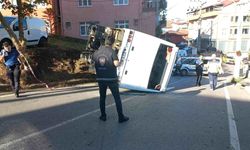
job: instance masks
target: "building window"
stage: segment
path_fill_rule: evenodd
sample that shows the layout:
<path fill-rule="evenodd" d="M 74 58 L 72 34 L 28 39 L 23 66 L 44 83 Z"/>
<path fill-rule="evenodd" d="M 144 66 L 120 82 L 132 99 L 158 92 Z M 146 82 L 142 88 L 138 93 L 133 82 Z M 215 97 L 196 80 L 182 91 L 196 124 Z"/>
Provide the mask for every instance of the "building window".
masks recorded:
<path fill-rule="evenodd" d="M 243 28 L 242 30 L 242 34 L 249 34 L 249 29 L 247 28 Z"/>
<path fill-rule="evenodd" d="M 134 26 L 138 26 L 139 24 L 139 19 L 134 19 Z"/>
<path fill-rule="evenodd" d="M 237 34 L 237 29 L 234 29 L 234 34 Z"/>
<path fill-rule="evenodd" d="M 233 29 L 230 29 L 230 34 L 233 34 Z"/>
<path fill-rule="evenodd" d="M 85 22 L 81 22 L 80 25 L 80 36 L 88 36 L 88 31 L 89 23 Z"/>
<path fill-rule="evenodd" d="M 129 21 L 127 20 L 118 20 L 120 21 L 115 21 L 115 28 L 129 28 Z"/>
<path fill-rule="evenodd" d="M 113 0 L 113 4 L 116 5 L 128 5 L 129 1 L 130 0 Z"/>
<path fill-rule="evenodd" d="M 238 16 L 235 17 L 235 22 L 238 22 Z"/>
<path fill-rule="evenodd" d="M 243 22 L 250 22 L 250 16 L 243 16 Z"/>
<path fill-rule="evenodd" d="M 79 6 L 82 7 L 90 7 L 92 5 L 91 0 L 79 0 Z"/>
<path fill-rule="evenodd" d="M 65 25 L 66 29 L 71 29 L 71 22 L 65 22 Z"/>
<path fill-rule="evenodd" d="M 231 22 L 233 22 L 234 18 L 235 17 L 231 16 Z"/>

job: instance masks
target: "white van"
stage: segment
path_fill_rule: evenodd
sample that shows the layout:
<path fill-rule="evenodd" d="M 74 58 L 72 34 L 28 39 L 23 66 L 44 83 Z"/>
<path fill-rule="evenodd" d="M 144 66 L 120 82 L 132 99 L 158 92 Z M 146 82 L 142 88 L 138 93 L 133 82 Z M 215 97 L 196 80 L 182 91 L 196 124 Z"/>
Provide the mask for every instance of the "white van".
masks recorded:
<path fill-rule="evenodd" d="M 44 20 L 38 18 L 30 17 L 25 17 L 23 21 L 24 35 L 25 39 L 26 37 L 27 42 L 26 44 L 27 46 L 34 45 L 44 46 L 47 42 L 48 37 L 47 26 Z M 4 18 L 16 35 L 18 36 L 19 31 L 18 26 L 18 21 L 17 17 L 4 17 Z M 0 25 L 0 46 L 2 46 L 2 43 L 6 41 L 12 43 L 8 33 L 7 32 L 1 24 Z"/>
<path fill-rule="evenodd" d="M 166 91 L 167 87 L 175 61 L 178 49 L 174 44 L 166 41 L 144 33 L 134 30 L 130 29 L 126 29 L 112 28 L 107 27 L 101 30 L 96 29 L 90 32 L 90 37 L 93 36 L 97 39 L 106 39 L 104 38 L 96 37 L 96 35 L 102 35 L 113 36 L 115 40 L 113 48 L 118 50 L 118 57 L 120 61 L 120 67 L 118 67 L 118 75 L 120 82 L 120 87 L 134 90 L 154 92 L 162 92 Z M 98 26 L 94 27 L 98 29 Z"/>

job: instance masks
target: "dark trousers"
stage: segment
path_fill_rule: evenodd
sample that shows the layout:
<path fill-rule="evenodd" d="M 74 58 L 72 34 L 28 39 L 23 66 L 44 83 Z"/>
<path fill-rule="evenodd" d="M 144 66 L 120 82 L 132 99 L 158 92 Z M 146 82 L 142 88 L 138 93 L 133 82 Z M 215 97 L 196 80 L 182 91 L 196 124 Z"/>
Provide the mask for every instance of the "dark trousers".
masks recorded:
<path fill-rule="evenodd" d="M 215 89 L 217 85 L 217 80 L 218 74 L 216 73 L 208 73 L 209 79 L 210 88 L 214 90 L 215 90 Z"/>
<path fill-rule="evenodd" d="M 123 117 L 123 113 L 121 100 L 119 92 L 119 86 L 117 82 L 118 81 L 101 81 L 99 82 L 98 83 L 99 87 L 100 101 L 100 105 L 101 115 L 106 115 L 105 108 L 105 104 L 107 88 L 109 87 L 109 89 L 110 89 L 115 101 L 117 111 L 119 119 Z"/>
<path fill-rule="evenodd" d="M 14 65 L 14 66 L 7 68 L 7 75 L 10 81 L 10 85 L 13 91 L 17 93 L 18 91 L 19 93 L 20 85 L 20 75 L 21 73 L 19 65 Z"/>
<path fill-rule="evenodd" d="M 202 73 L 203 75 L 202 70 L 196 70 L 196 74 L 197 78 L 196 81 L 196 85 L 200 85 L 199 86 L 201 85 L 202 75 Z"/>

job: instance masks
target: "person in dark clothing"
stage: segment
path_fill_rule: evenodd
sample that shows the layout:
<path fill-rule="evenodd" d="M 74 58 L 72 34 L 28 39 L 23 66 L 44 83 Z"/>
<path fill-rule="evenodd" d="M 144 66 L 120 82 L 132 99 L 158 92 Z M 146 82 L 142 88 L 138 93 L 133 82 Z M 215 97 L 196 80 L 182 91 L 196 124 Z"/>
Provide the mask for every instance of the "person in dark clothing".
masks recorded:
<path fill-rule="evenodd" d="M 196 82 L 196 86 L 201 86 L 201 82 L 203 73 L 203 65 L 202 56 L 200 56 L 198 60 L 196 62 L 196 75 L 197 77 Z"/>
<path fill-rule="evenodd" d="M 3 44 L 3 48 L 0 53 L 0 61 L 4 60 L 4 63 L 7 69 L 7 75 L 10 81 L 10 83 L 11 87 L 14 92 L 16 97 L 19 97 L 20 81 L 20 76 L 21 72 L 20 67 L 20 62 L 18 58 L 20 55 L 18 51 L 14 48 L 12 48 L 10 44 L 8 42 L 4 42 Z"/>
<path fill-rule="evenodd" d="M 101 46 L 93 55 L 93 60 L 95 63 L 96 75 L 96 79 L 98 82 L 100 98 L 100 106 L 101 116 L 98 118 L 103 121 L 106 121 L 105 103 L 107 87 L 108 89 L 108 86 L 115 100 L 117 112 L 118 114 L 118 122 L 120 123 L 128 121 L 129 119 L 128 117 L 124 116 L 122 106 L 119 90 L 118 79 L 116 67 L 120 64 L 119 63 L 117 55 L 113 49 L 111 47 L 113 43 L 112 39 L 106 40 L 105 45 L 106 46 Z"/>
<path fill-rule="evenodd" d="M 182 59 L 183 58 L 179 57 L 176 62 L 175 68 L 175 72 L 176 76 L 177 74 L 182 75 L 181 72 L 182 63 Z"/>

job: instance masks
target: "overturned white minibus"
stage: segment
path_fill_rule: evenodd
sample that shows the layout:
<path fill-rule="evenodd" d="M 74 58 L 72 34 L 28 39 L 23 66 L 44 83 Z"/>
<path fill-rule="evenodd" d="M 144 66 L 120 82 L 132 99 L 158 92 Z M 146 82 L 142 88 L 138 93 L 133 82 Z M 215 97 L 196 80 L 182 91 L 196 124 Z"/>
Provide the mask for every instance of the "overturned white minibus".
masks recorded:
<path fill-rule="evenodd" d="M 93 48 L 96 49 L 105 41 L 106 37 L 114 36 L 113 37 L 115 40 L 113 47 L 118 53 L 118 57 L 120 61 L 120 65 L 118 68 L 118 75 L 120 82 L 120 87 L 135 90 L 153 92 L 165 92 L 170 78 L 177 54 L 178 48 L 172 43 L 166 41 L 144 33 L 134 30 L 130 29 L 126 29 L 103 27 L 95 26 L 91 28 L 91 30 L 88 45 L 88 49 L 93 50 Z"/>

